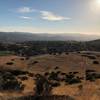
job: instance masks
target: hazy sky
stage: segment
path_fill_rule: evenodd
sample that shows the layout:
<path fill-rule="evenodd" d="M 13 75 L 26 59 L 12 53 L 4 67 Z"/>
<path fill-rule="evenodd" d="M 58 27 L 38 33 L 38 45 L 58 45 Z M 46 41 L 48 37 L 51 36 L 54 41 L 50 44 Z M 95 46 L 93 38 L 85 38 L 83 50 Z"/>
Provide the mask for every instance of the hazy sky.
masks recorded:
<path fill-rule="evenodd" d="M 0 31 L 12 31 L 31 32 L 39 32 L 44 33 L 42 32 L 49 33 L 75 33 L 94 34 L 100 34 L 100 0 L 0 0 Z"/>

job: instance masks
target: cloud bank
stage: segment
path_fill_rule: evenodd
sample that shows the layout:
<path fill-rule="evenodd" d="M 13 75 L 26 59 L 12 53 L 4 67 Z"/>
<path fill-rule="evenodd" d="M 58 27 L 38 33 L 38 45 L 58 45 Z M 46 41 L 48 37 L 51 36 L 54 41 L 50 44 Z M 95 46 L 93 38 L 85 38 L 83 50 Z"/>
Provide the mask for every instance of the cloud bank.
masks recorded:
<path fill-rule="evenodd" d="M 58 15 L 57 15 L 52 12 L 44 11 L 40 11 L 41 15 L 41 18 L 45 20 L 52 21 L 59 21 L 66 20 L 70 20 L 72 18 L 65 17 Z"/>
<path fill-rule="evenodd" d="M 29 7 L 19 7 L 21 8 L 17 8 L 17 12 L 20 13 L 24 14 L 27 13 L 31 13 L 36 12 L 34 13 L 39 13 L 41 19 L 43 20 L 54 21 L 58 21 L 69 20 L 72 18 L 62 16 L 60 15 L 55 14 L 54 12 L 47 11 L 43 10 L 45 11 L 33 9 Z M 22 16 L 19 18 L 24 19 L 33 19 L 30 17 Z"/>

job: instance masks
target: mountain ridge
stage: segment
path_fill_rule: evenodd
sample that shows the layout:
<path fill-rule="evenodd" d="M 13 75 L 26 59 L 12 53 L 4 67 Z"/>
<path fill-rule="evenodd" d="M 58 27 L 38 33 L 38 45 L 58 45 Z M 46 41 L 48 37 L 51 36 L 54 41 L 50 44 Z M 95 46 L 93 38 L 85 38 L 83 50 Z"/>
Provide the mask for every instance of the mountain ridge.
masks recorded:
<path fill-rule="evenodd" d="M 16 42 L 31 41 L 73 41 L 71 40 L 76 41 L 88 41 L 100 39 L 100 36 L 90 35 L 81 34 L 75 33 L 68 33 L 56 34 L 42 33 L 35 33 L 21 32 L 0 32 L 0 42 Z"/>

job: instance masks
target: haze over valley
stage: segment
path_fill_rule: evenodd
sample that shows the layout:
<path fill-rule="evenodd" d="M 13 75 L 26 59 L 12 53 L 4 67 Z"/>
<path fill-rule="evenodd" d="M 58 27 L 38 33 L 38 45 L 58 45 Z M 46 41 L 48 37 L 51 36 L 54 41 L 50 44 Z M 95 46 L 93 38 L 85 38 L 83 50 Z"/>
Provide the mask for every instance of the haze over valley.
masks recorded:
<path fill-rule="evenodd" d="M 85 34 L 73 33 L 62 33 L 58 34 L 56 33 L 52 34 L 48 33 L 29 33 L 25 32 L 27 33 L 23 32 L 0 32 L 0 41 L 3 42 L 16 42 L 31 41 L 39 41 L 37 40 L 42 41 L 89 41 L 99 39 L 100 37 L 99 35 L 89 35 Z"/>

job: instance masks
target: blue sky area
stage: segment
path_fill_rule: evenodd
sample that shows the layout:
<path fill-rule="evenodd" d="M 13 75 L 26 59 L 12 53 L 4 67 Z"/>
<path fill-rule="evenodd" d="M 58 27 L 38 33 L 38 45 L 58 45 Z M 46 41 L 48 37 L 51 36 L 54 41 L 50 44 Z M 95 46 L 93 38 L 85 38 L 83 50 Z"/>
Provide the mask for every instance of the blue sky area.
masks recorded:
<path fill-rule="evenodd" d="M 0 0 L 0 31 L 13 31 L 24 32 L 43 33 L 73 33 L 92 34 L 100 34 L 100 0 Z"/>

